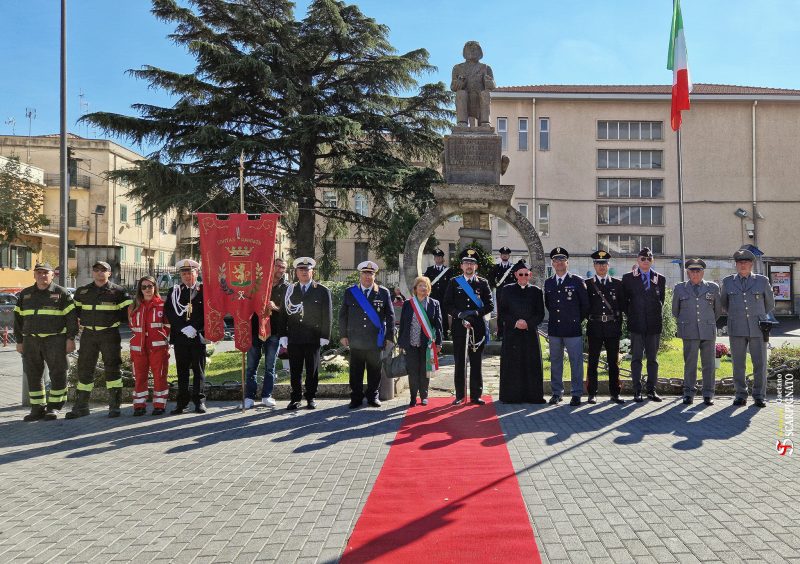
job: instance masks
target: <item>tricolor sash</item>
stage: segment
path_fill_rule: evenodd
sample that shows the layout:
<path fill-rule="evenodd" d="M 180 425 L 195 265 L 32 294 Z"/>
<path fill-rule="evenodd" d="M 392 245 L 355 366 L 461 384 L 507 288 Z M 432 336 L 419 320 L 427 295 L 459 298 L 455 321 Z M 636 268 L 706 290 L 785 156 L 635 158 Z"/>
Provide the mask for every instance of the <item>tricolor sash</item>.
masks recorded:
<path fill-rule="evenodd" d="M 350 289 L 351 293 L 370 321 L 378 330 L 377 343 L 378 348 L 382 348 L 385 340 L 385 328 L 378 315 L 378 314 L 372 305 L 358 286 L 352 286 Z"/>
<path fill-rule="evenodd" d="M 416 296 L 412 296 L 410 300 L 412 309 L 423 332 L 429 341 L 427 346 L 426 357 L 426 372 L 431 372 L 439 369 L 438 354 L 435 344 L 435 339 L 434 330 L 427 314 L 426 310 Z"/>
<path fill-rule="evenodd" d="M 454 278 L 459 285 L 464 291 L 467 295 L 479 308 L 483 308 L 483 303 L 481 299 L 477 296 L 472 288 L 468 283 L 463 275 Z"/>

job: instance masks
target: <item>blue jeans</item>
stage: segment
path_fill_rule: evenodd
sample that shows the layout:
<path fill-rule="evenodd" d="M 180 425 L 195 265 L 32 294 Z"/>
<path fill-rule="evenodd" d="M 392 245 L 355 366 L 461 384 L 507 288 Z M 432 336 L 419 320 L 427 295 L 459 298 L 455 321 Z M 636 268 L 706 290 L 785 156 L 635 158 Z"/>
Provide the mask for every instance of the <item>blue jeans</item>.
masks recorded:
<path fill-rule="evenodd" d="M 253 337 L 253 344 L 247 353 L 246 382 L 246 398 L 255 399 L 257 387 L 256 373 L 263 353 L 265 357 L 264 377 L 262 391 L 262 399 L 272 395 L 274 387 L 276 374 L 275 368 L 279 346 L 279 337 L 272 335 L 268 337 L 264 342 L 255 335 Z"/>

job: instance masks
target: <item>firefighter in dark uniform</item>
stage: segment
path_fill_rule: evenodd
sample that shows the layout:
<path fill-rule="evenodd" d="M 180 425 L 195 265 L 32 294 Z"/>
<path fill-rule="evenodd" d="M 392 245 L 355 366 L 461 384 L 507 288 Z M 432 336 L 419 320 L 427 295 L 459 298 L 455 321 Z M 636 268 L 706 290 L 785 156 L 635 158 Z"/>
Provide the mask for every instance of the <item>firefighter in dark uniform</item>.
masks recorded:
<path fill-rule="evenodd" d="M 182 414 L 191 400 L 195 405 L 195 413 L 206 413 L 204 388 L 205 384 L 206 342 L 204 335 L 204 305 L 202 284 L 197 281 L 200 264 L 190 259 L 183 259 L 176 264 L 180 273 L 181 283 L 175 285 L 165 301 L 164 312 L 171 326 L 170 341 L 174 348 L 178 381 L 178 391 L 175 408 L 170 412 L 174 414 Z M 193 375 L 192 390 L 191 397 L 189 390 L 189 377 L 190 369 Z"/>
<path fill-rule="evenodd" d="M 500 257 L 500 261 L 494 265 L 488 277 L 490 287 L 495 290 L 495 301 L 499 309 L 499 305 L 502 298 L 502 292 L 503 286 L 511 283 L 515 283 L 515 279 L 511 274 L 511 270 L 513 266 L 510 260 L 511 249 L 507 247 L 502 247 L 499 249 Z M 497 321 L 497 334 L 499 339 L 502 339 L 504 326 L 502 318 L 498 314 Z"/>
<path fill-rule="evenodd" d="M 365 396 L 369 406 L 380 407 L 379 393 L 381 352 L 385 349 L 390 349 L 395 338 L 395 316 L 390 294 L 388 289 L 375 283 L 375 275 L 378 270 L 378 265 L 371 261 L 364 261 L 358 265 L 360 282 L 345 291 L 339 313 L 339 330 L 341 337 L 341 344 L 350 348 L 350 369 L 349 380 L 351 391 L 350 409 L 361 407 Z M 367 374 L 367 384 L 366 395 L 363 390 L 363 382 L 365 367 Z"/>
<path fill-rule="evenodd" d="M 548 338 L 551 363 L 551 382 L 552 396 L 548 403 L 555 405 L 562 401 L 563 388 L 563 354 L 565 347 L 568 354 L 571 371 L 571 406 L 580 406 L 583 389 L 583 356 L 582 321 L 588 314 L 589 309 L 588 296 L 583 278 L 568 272 L 569 254 L 565 248 L 557 247 L 551 251 L 550 256 L 555 273 L 545 281 L 544 288 L 545 304 L 549 313 L 548 326 Z"/>
<path fill-rule="evenodd" d="M 22 354 L 23 365 L 28 384 L 31 412 L 24 417 L 24 421 L 55 420 L 66 399 L 67 354 L 75 351 L 75 340 L 78 330 L 78 323 L 73 300 L 66 289 L 53 283 L 53 268 L 47 263 L 36 263 L 34 270 L 35 284 L 21 291 L 14 312 L 14 332 L 17 352 Z M 49 370 L 51 388 L 47 397 L 43 382 L 43 373 L 45 363 Z"/>
<path fill-rule="evenodd" d="M 596 275 L 585 280 L 589 301 L 589 313 L 587 325 L 588 355 L 587 381 L 588 391 L 588 403 L 595 404 L 598 387 L 598 367 L 601 350 L 605 346 L 609 377 L 609 393 L 612 401 L 619 404 L 625 403 L 619 396 L 621 390 L 619 378 L 619 342 L 622 332 L 624 293 L 622 281 L 609 275 L 609 261 L 612 257 L 610 253 L 604 250 L 599 250 L 591 255 Z"/>
<path fill-rule="evenodd" d="M 291 398 L 287 410 L 298 410 L 303 397 L 302 380 L 304 366 L 306 371 L 305 388 L 305 397 L 308 409 L 316 409 L 315 398 L 318 386 L 321 347 L 329 344 L 332 327 L 332 297 L 329 289 L 313 280 L 313 270 L 317 262 L 311 257 L 298 257 L 293 263 L 297 282 L 287 287 L 284 302 L 286 316 L 285 320 L 286 326 L 281 332 L 280 345 L 287 348 L 290 366 Z"/>
<path fill-rule="evenodd" d="M 441 305 L 444 300 L 445 293 L 450 280 L 457 275 L 453 268 L 448 267 L 444 260 L 445 254 L 442 250 L 437 248 L 433 253 L 435 264 L 427 268 L 423 276 L 430 278 L 432 289 L 429 297 L 438 300 Z M 450 322 L 449 317 L 445 311 L 442 318 L 443 334 L 442 338 L 446 340 L 450 327 Z"/>
<path fill-rule="evenodd" d="M 108 417 L 119 417 L 122 387 L 121 370 L 121 340 L 119 328 L 122 322 L 126 322 L 128 309 L 132 302 L 124 288 L 109 281 L 111 274 L 111 268 L 108 262 L 98 261 L 92 266 L 93 282 L 76 289 L 75 305 L 82 331 L 81 335 L 77 368 L 78 372 L 77 397 L 71 411 L 65 415 L 68 420 L 90 415 L 89 405 L 90 395 L 94 385 L 94 375 L 99 355 L 102 355 L 109 405 Z"/>
<path fill-rule="evenodd" d="M 445 295 L 443 312 L 452 316 L 453 322 L 452 330 L 455 366 L 454 371 L 455 399 L 453 405 L 460 405 L 465 401 L 466 365 L 465 356 L 469 356 L 470 370 L 470 403 L 483 405 L 485 401 L 481 398 L 483 389 L 482 380 L 482 354 L 488 334 L 488 328 L 484 316 L 493 311 L 494 307 L 492 294 L 487 279 L 477 276 L 477 252 L 473 249 L 465 249 L 461 254 L 461 267 L 463 274 L 454 278 L 450 281 Z M 470 293 L 464 289 L 463 284 L 469 285 Z M 475 299 L 470 298 L 469 293 L 473 294 Z"/>

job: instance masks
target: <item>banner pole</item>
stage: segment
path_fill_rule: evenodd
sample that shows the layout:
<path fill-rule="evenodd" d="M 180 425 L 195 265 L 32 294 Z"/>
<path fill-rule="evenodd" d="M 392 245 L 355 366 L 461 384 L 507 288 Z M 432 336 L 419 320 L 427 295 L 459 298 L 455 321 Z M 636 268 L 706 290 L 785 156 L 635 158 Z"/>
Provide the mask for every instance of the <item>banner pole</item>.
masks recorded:
<path fill-rule="evenodd" d="M 245 372 L 246 354 L 243 350 L 241 353 L 242 362 L 241 367 L 241 376 L 242 398 L 242 413 L 245 413 L 246 409 L 245 408 L 246 390 L 245 385 Z"/>

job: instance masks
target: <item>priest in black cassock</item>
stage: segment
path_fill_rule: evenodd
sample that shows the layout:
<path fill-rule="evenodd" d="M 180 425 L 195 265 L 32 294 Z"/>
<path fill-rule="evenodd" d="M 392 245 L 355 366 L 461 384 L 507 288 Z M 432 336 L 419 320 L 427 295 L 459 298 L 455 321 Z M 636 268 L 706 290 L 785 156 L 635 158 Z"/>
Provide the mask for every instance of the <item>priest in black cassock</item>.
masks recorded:
<path fill-rule="evenodd" d="M 543 384 L 543 366 L 537 327 L 544 317 L 544 302 L 542 290 L 531 283 L 532 274 L 525 262 L 521 260 L 512 267 L 512 275 L 517 282 L 503 287 L 503 298 L 500 302 L 498 314 L 505 324 L 505 337 L 502 342 L 500 370 L 500 400 L 505 403 L 545 403 Z"/>

